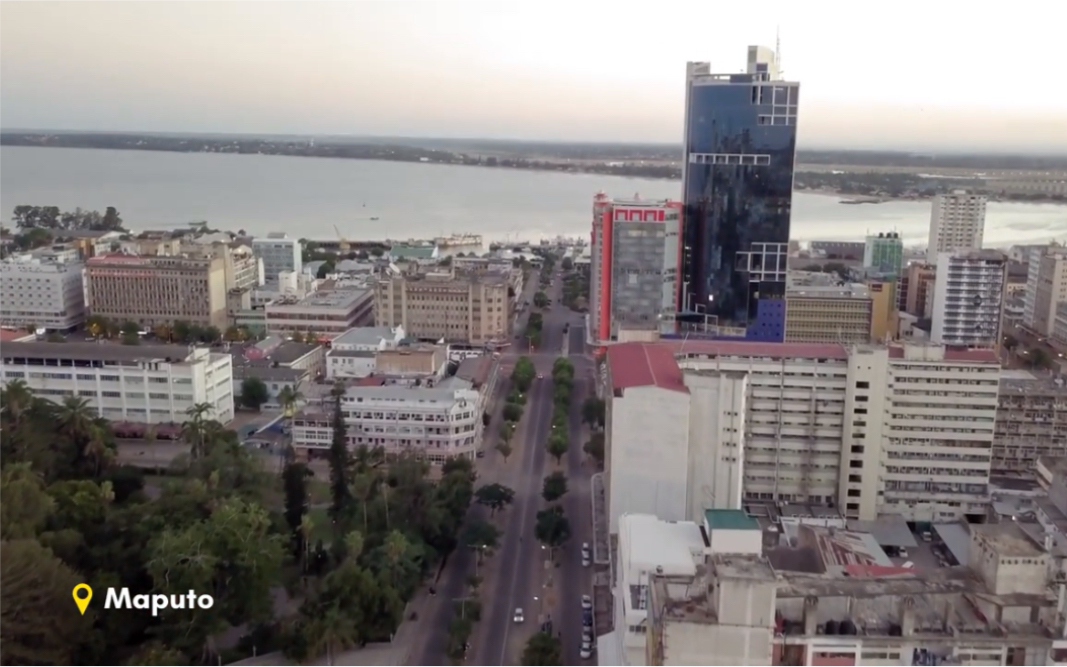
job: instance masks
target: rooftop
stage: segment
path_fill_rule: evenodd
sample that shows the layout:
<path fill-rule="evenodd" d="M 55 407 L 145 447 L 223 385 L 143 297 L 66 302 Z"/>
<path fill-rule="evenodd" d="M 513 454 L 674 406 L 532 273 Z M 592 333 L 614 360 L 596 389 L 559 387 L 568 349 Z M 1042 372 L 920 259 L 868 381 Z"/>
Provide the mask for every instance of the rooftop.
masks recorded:
<path fill-rule="evenodd" d="M 460 364 L 456 372 L 455 377 L 470 381 L 475 386 L 481 386 L 488 378 L 493 366 L 494 362 L 493 358 L 489 355 L 480 355 L 475 357 L 467 357 Z"/>
<path fill-rule="evenodd" d="M 702 554 L 707 546 L 700 528 L 696 523 L 687 521 L 674 522 L 664 521 L 653 515 L 643 514 L 631 514 L 620 517 L 620 549 L 624 549 L 622 556 L 631 566 L 639 569 L 662 568 L 662 574 L 692 576 L 696 574 L 694 555 Z"/>
<path fill-rule="evenodd" d="M 1035 544 L 1020 527 L 1013 522 L 1004 522 L 995 524 L 977 524 L 969 526 L 971 533 L 986 539 L 996 551 L 1000 557 L 1027 557 L 1034 558 L 1042 555 L 1044 551 Z"/>
<path fill-rule="evenodd" d="M 333 291 L 317 291 L 299 300 L 282 298 L 266 306 L 268 311 L 284 308 L 349 308 L 358 303 L 370 298 L 371 292 L 367 289 L 340 289 Z"/>
<path fill-rule="evenodd" d="M 944 361 L 967 363 L 990 363 L 999 365 L 999 360 L 995 351 L 991 349 L 976 349 L 947 346 L 944 349 Z M 889 350 L 890 359 L 905 359 L 905 351 L 904 346 L 896 345 L 890 345 Z M 916 359 L 912 361 L 929 361 L 937 363 L 933 360 Z"/>
<path fill-rule="evenodd" d="M 243 380 L 250 377 L 254 377 L 267 382 L 294 382 L 304 377 L 309 372 L 305 369 L 297 369 L 285 367 L 275 367 L 256 365 L 246 365 L 240 366 L 235 364 L 233 368 L 233 374 L 234 380 Z"/>
<path fill-rule="evenodd" d="M 90 360 L 108 362 L 167 361 L 174 363 L 186 361 L 194 348 L 181 345 L 122 345 L 109 343 L 79 342 L 53 343 L 32 341 L 30 342 L 11 342 L 4 344 L 2 352 L 4 358 L 41 358 L 63 360 Z"/>
<path fill-rule="evenodd" d="M 608 360 L 613 386 L 616 391 L 636 387 L 655 386 L 663 389 L 687 393 L 688 390 L 683 381 L 683 375 L 674 357 L 674 353 L 669 347 L 640 343 L 624 343 L 608 347 Z"/>
<path fill-rule="evenodd" d="M 705 520 L 708 526 L 712 530 L 760 530 L 758 521 L 742 510 L 709 509 L 705 511 Z"/>
<path fill-rule="evenodd" d="M 8 343 L 24 339 L 29 339 L 34 337 L 34 334 L 28 333 L 25 330 L 19 329 L 2 328 L 0 331 L 0 342 Z"/>

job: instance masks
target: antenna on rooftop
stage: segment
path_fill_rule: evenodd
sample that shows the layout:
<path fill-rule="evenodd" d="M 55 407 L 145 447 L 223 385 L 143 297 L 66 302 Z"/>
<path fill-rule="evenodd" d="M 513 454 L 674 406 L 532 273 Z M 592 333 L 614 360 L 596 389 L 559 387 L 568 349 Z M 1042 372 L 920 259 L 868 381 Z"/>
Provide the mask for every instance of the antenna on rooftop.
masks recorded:
<path fill-rule="evenodd" d="M 782 63 L 780 40 L 780 27 L 776 25 L 776 32 L 775 55 L 779 77 L 783 76 L 785 72 Z"/>

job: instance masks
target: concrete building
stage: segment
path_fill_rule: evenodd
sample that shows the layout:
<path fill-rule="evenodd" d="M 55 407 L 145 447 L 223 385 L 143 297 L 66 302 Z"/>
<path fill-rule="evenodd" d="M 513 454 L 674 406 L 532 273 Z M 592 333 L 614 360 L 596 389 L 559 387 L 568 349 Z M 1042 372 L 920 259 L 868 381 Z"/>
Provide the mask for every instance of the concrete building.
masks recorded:
<path fill-rule="evenodd" d="M 181 321 L 202 326 L 213 326 L 223 329 L 228 325 L 225 266 L 221 258 L 195 258 L 164 256 L 137 256 L 121 254 L 110 254 L 89 259 L 86 264 L 86 294 L 90 313 L 120 322 L 131 321 L 147 326 Z"/>
<path fill-rule="evenodd" d="M 481 344 L 507 340 L 510 336 L 512 307 L 508 295 L 509 275 L 460 273 L 446 270 L 412 275 L 392 275 L 379 280 L 374 289 L 374 322 L 378 326 L 402 327 L 409 336 L 425 339 Z"/>
<path fill-rule="evenodd" d="M 375 371 L 375 359 L 377 352 L 397 347 L 406 335 L 403 327 L 366 326 L 350 329 L 333 340 L 326 359 L 326 379 L 366 377 Z"/>
<path fill-rule="evenodd" d="M 1067 346 L 1067 301 L 1057 303 L 1054 321 L 1052 337 L 1055 341 L 1063 345 Z"/>
<path fill-rule="evenodd" d="M 306 333 L 332 338 L 354 327 L 366 326 L 372 321 L 373 305 L 373 292 L 366 289 L 346 289 L 342 290 L 315 292 L 301 299 L 285 297 L 265 306 L 265 325 L 268 332 L 277 334 Z"/>
<path fill-rule="evenodd" d="M 278 281 L 280 272 L 290 272 L 298 274 L 303 272 L 302 249 L 299 240 L 291 239 L 284 233 L 270 233 L 265 237 L 252 239 L 252 251 L 263 261 L 263 273 L 266 283 L 272 283 Z"/>
<path fill-rule="evenodd" d="M 826 260 L 862 261 L 866 251 L 866 246 L 865 242 L 847 241 L 823 241 L 815 240 L 810 242 L 809 248 L 812 255 Z"/>
<path fill-rule="evenodd" d="M 921 319 L 928 317 L 932 311 L 933 303 L 934 286 L 936 278 L 936 269 L 930 265 L 916 262 L 908 265 L 904 273 L 905 278 L 900 282 L 900 289 L 903 295 L 898 302 L 903 302 L 903 307 L 899 309 Z"/>
<path fill-rule="evenodd" d="M 659 332 L 663 326 L 673 327 L 673 318 L 663 317 L 676 311 L 678 300 L 678 273 L 681 256 L 681 203 L 668 200 L 646 202 L 636 197 L 632 200 L 611 200 L 602 191 L 594 197 L 591 252 L 590 312 L 592 341 L 618 340 L 619 327 L 642 327 Z"/>
<path fill-rule="evenodd" d="M 414 345 L 404 345 L 380 350 L 375 353 L 375 374 L 401 378 L 422 378 L 429 379 L 431 383 L 443 377 L 447 369 L 448 359 L 448 347 L 440 345 L 418 344 Z"/>
<path fill-rule="evenodd" d="M 1039 376 L 1032 371 L 1020 370 L 1003 370 L 1000 386 L 991 466 L 994 471 L 1000 473 L 1027 473 L 1032 471 L 1039 457 L 1067 457 L 1067 384 L 1059 377 Z"/>
<path fill-rule="evenodd" d="M 1003 324 L 1002 320 L 1007 282 L 1007 258 L 1003 253 L 993 250 L 975 250 L 961 253 L 943 253 L 938 260 L 934 288 L 931 339 L 934 343 L 975 348 L 999 348 Z"/>
<path fill-rule="evenodd" d="M 182 238 L 168 231 L 145 231 L 131 238 L 125 239 L 119 242 L 118 252 L 129 255 L 150 256 L 178 256 L 181 252 Z"/>
<path fill-rule="evenodd" d="M 111 344 L 26 342 L 3 344 L 3 382 L 19 379 L 25 381 L 35 395 L 58 403 L 71 395 L 86 399 L 101 417 L 113 421 L 124 421 L 145 424 L 182 423 L 186 418 L 185 410 L 197 403 L 209 403 L 214 407 L 209 417 L 225 424 L 234 418 L 233 381 L 231 357 L 225 353 L 214 353 L 208 348 L 194 348 L 177 345 L 145 345 L 131 346 Z"/>
<path fill-rule="evenodd" d="M 873 305 L 868 286 L 861 284 L 826 286 L 814 286 L 798 288 L 787 290 L 785 300 L 785 342 L 870 343 L 872 338 Z"/>
<path fill-rule="evenodd" d="M 84 265 L 80 262 L 61 262 L 43 261 L 24 254 L 0 262 L 0 325 L 23 328 L 30 326 L 56 331 L 68 331 L 82 324 L 86 317 L 86 309 L 83 279 Z"/>
<path fill-rule="evenodd" d="M 1057 244 L 1051 244 L 1044 248 L 1031 250 L 1027 265 L 1027 280 L 1024 292 L 1024 311 L 1023 318 L 1025 326 L 1041 336 L 1052 336 L 1055 326 L 1057 304 L 1067 301 L 1067 250 Z"/>
<path fill-rule="evenodd" d="M 936 265 L 940 254 L 982 249 L 983 243 L 986 208 L 988 199 L 986 195 L 970 194 L 960 190 L 948 194 L 939 194 L 933 199 L 927 253 L 927 264 Z"/>
<path fill-rule="evenodd" d="M 113 247 L 119 248 L 123 232 L 100 230 L 64 230 L 58 232 L 57 238 L 68 242 L 79 250 L 81 260 L 111 252 Z"/>
<path fill-rule="evenodd" d="M 897 514 L 913 521 L 941 520 L 985 513 L 1000 373 L 996 355 L 990 350 L 965 350 L 926 345 L 844 347 L 832 344 L 778 344 L 729 341 L 672 341 L 620 344 L 608 347 L 606 461 L 610 530 L 617 532 L 618 517 L 626 513 L 652 513 L 666 520 L 694 520 L 702 508 L 736 509 L 739 500 L 835 506 L 848 518 L 872 519 L 881 514 Z M 740 479 L 740 499 L 733 488 Z M 710 388 L 696 389 L 702 381 Z"/>
<path fill-rule="evenodd" d="M 890 232 L 866 236 L 863 262 L 863 266 L 865 270 L 882 274 L 888 274 L 898 278 L 901 274 L 904 264 L 904 254 L 903 241 L 896 232 Z"/>
<path fill-rule="evenodd" d="M 350 387 L 342 398 L 342 408 L 347 429 L 349 447 L 382 447 L 387 454 L 413 453 L 438 465 L 453 456 L 474 457 L 482 438 L 482 396 L 465 381 L 450 378 L 448 382 L 433 388 L 395 385 Z M 302 454 L 312 457 L 323 456 L 330 446 L 332 437 L 331 414 L 328 409 L 322 412 L 305 411 L 295 416 L 293 422 L 293 446 Z"/>
<path fill-rule="evenodd" d="M 650 574 L 645 665 L 1060 665 L 1067 661 L 1067 637 L 1064 626 L 1064 582 L 1052 572 L 1049 552 L 1014 522 L 964 528 L 964 564 L 932 569 L 879 564 L 882 558 L 855 548 L 865 534 L 799 525 L 790 544 L 767 546 L 761 552 L 718 551 L 711 537 L 693 576 L 665 572 Z"/>

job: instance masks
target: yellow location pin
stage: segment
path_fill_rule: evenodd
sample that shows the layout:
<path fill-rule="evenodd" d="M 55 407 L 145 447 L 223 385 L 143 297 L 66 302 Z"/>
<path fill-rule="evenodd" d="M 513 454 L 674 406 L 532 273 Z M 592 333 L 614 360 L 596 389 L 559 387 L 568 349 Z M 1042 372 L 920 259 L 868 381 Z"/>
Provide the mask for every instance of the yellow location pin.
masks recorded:
<path fill-rule="evenodd" d="M 82 583 L 75 586 L 72 591 L 74 600 L 82 615 L 84 614 L 91 600 L 93 592 L 90 586 L 84 583 Z"/>

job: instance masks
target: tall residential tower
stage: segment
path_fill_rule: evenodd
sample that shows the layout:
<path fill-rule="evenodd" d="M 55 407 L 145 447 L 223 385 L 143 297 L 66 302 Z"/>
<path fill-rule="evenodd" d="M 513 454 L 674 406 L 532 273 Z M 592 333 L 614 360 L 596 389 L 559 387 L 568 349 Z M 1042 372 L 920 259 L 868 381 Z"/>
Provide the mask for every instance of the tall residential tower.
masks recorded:
<path fill-rule="evenodd" d="M 683 177 L 684 230 L 683 239 L 683 282 L 679 304 L 682 316 L 723 326 L 747 326 L 755 322 L 759 299 L 781 299 L 785 292 L 796 140 L 799 83 L 782 81 L 775 52 L 765 47 L 750 46 L 745 74 L 713 74 L 709 62 L 689 62 L 687 68 Z"/>

